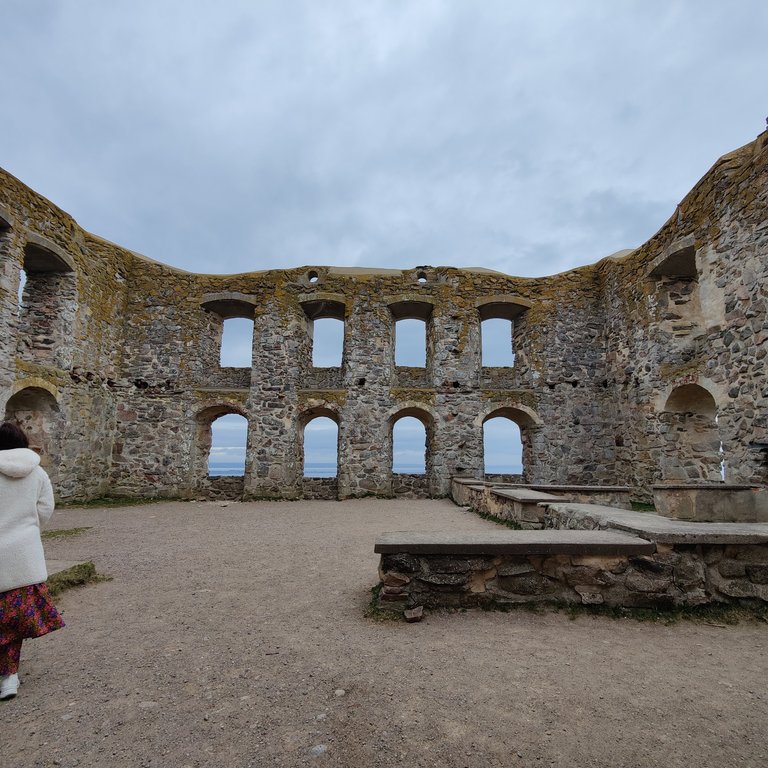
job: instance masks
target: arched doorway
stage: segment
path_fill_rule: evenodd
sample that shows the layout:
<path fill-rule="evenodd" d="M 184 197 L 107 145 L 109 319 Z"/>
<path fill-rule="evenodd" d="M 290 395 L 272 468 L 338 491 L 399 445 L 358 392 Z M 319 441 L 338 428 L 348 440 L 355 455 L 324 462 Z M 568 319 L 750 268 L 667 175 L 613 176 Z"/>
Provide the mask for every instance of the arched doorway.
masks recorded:
<path fill-rule="evenodd" d="M 246 466 L 248 418 L 237 408 L 227 403 L 206 407 L 197 414 L 196 423 L 195 455 L 193 463 L 193 485 L 195 492 L 207 498 L 242 498 Z"/>
<path fill-rule="evenodd" d="M 482 420 L 484 455 L 484 471 L 486 478 L 506 482 L 525 482 L 535 469 L 535 459 L 532 442 L 532 435 L 539 422 L 538 417 L 530 410 L 521 406 L 499 407 L 489 412 Z"/>
<path fill-rule="evenodd" d="M 18 424 L 27 434 L 31 448 L 41 456 L 41 465 L 48 473 L 55 487 L 58 476 L 58 468 L 61 451 L 61 442 L 65 433 L 62 415 L 58 404 L 52 393 L 40 387 L 30 386 L 17 391 L 7 402 L 4 419 Z"/>
<path fill-rule="evenodd" d="M 427 498 L 431 495 L 433 482 L 433 445 L 435 437 L 434 418 L 429 412 L 418 407 L 409 407 L 400 410 L 391 416 L 389 434 L 390 456 L 390 464 L 392 475 L 392 491 L 394 495 L 415 498 Z"/>
<path fill-rule="evenodd" d="M 302 494 L 305 498 L 320 499 L 335 499 L 338 495 L 338 482 L 339 428 L 338 415 L 335 411 L 325 407 L 316 407 L 305 411 L 301 416 L 299 434 L 299 451 L 302 469 Z"/>

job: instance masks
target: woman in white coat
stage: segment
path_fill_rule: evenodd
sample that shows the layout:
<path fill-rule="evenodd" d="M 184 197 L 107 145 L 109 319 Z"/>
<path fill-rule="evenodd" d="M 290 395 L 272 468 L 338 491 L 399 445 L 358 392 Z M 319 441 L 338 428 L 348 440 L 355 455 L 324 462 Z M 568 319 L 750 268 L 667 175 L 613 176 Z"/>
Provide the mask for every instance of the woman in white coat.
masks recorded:
<path fill-rule="evenodd" d="M 64 622 L 49 597 L 46 584 L 47 574 L 40 532 L 40 524 L 48 520 L 53 512 L 54 502 L 50 480 L 40 465 L 40 457 L 28 447 L 28 438 L 18 426 L 8 421 L 0 424 L 0 700 L 11 699 L 16 695 L 19 683 L 18 672 L 22 641 L 27 638 L 39 637 L 64 626 Z"/>

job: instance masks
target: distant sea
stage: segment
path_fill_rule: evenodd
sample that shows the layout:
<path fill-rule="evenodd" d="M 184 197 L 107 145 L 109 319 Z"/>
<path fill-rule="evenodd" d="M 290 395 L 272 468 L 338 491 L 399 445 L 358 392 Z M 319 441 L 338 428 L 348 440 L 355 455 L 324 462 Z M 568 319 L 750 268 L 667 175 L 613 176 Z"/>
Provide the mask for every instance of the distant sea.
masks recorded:
<path fill-rule="evenodd" d="M 234 463 L 218 463 L 210 465 L 209 472 L 211 476 L 244 476 L 243 464 Z M 336 463 L 312 463 L 305 466 L 305 476 L 312 477 L 334 477 L 337 473 Z M 485 469 L 488 474 L 518 474 L 522 472 L 522 466 L 490 466 Z M 394 472 L 404 474 L 415 474 L 424 473 L 424 467 L 417 465 L 395 465 Z"/>

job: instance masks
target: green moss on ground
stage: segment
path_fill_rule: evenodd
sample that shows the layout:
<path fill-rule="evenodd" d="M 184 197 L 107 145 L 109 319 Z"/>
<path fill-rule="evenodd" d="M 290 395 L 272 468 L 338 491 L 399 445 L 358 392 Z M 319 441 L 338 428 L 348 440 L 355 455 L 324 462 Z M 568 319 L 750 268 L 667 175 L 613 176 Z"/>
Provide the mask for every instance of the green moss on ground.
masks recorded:
<path fill-rule="evenodd" d="M 91 561 L 77 564 L 70 568 L 50 576 L 47 582 L 49 593 L 54 597 L 68 589 L 88 584 L 111 580 L 111 577 L 102 575 L 96 573 L 95 564 Z"/>
<path fill-rule="evenodd" d="M 85 500 L 75 500 L 64 503 L 58 504 L 57 508 L 61 509 L 70 508 L 105 508 L 129 506 L 136 506 L 175 501 L 182 501 L 186 500 L 178 497 L 158 497 L 144 498 L 113 496 L 106 496 Z"/>
<path fill-rule="evenodd" d="M 80 535 L 91 529 L 91 526 L 85 527 L 78 527 L 66 529 L 54 529 L 43 531 L 40 537 L 44 540 L 51 540 L 68 538 Z"/>

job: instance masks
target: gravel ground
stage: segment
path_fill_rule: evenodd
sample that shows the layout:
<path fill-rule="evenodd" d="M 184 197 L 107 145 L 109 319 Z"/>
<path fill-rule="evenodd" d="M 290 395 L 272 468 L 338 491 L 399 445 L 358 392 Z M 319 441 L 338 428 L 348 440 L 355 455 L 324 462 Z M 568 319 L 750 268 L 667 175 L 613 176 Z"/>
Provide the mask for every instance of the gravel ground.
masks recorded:
<path fill-rule="evenodd" d="M 428 766 L 485 768 L 495 766 L 768 766 L 768 625 L 747 623 L 725 627 L 684 622 L 671 625 L 585 616 L 571 621 L 564 613 L 432 613 L 422 623 L 376 622 L 364 616 L 379 561 L 372 548 L 376 533 L 391 530 L 481 530 L 494 526 L 445 501 L 361 501 L 350 502 L 172 503 L 114 509 L 68 509 L 55 512 L 49 528 L 92 526 L 81 536 L 45 542 L 49 558 L 91 559 L 114 580 L 65 592 L 58 601 L 69 627 L 25 644 L 19 697 L 0 704 L 2 768 L 33 766 L 352 766 Z"/>

